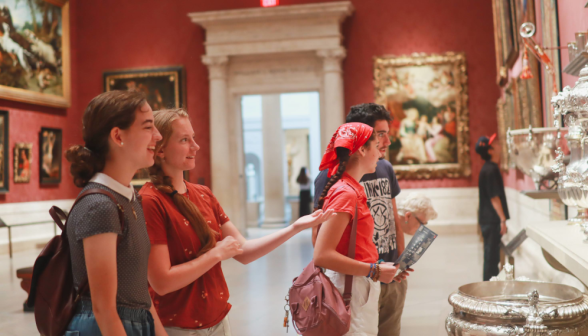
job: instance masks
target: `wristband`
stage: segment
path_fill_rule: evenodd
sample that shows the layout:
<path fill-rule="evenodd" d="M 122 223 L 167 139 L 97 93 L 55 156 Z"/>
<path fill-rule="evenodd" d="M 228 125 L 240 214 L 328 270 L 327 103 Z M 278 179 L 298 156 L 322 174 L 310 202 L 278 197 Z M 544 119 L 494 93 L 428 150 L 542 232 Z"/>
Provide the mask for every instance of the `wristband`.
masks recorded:
<path fill-rule="evenodd" d="M 372 263 L 370 263 L 370 269 L 367 276 L 365 277 L 370 278 L 371 278 L 373 268 L 374 264 Z"/>

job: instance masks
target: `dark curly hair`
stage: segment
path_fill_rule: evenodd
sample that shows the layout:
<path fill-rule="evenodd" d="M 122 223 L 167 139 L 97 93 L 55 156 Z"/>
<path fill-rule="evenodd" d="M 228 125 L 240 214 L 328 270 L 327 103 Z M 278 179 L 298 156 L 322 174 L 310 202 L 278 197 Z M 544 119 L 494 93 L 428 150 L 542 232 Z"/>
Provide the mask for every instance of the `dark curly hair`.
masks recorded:
<path fill-rule="evenodd" d="M 392 119 L 390 113 L 386 110 L 384 106 L 378 104 L 372 103 L 365 103 L 353 106 L 352 106 L 349 113 L 346 118 L 346 123 L 354 122 L 358 122 L 366 124 L 374 128 L 376 122 L 380 120 L 391 121 Z"/>
<path fill-rule="evenodd" d="M 101 94 L 92 99 L 85 110 L 83 117 L 83 129 L 82 133 L 85 146 L 79 145 L 75 145 L 69 148 L 66 153 L 66 158 L 71 164 L 70 171 L 73 177 L 75 185 L 81 188 L 85 187 L 94 174 L 103 170 L 105 165 L 109 147 L 108 139 L 113 128 L 118 127 L 123 130 L 129 128 L 135 120 L 136 114 L 136 110 L 146 102 L 144 95 L 142 93 L 127 91 L 109 91 Z"/>

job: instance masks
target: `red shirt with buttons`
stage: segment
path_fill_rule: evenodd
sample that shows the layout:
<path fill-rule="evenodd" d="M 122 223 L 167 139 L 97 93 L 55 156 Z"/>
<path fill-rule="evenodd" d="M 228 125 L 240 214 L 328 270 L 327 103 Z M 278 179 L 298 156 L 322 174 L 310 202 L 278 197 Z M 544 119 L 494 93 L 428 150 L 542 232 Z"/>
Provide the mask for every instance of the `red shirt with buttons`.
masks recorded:
<path fill-rule="evenodd" d="M 163 325 L 167 327 L 175 327 L 187 329 L 203 329 L 212 327 L 221 322 L 228 313 L 232 305 L 228 304 L 229 294 L 228 288 L 219 262 L 206 273 L 189 285 L 174 292 L 161 296 L 150 288 L 151 298 Z M 147 229 L 152 245 L 163 244 L 168 245 L 171 266 L 182 264 L 194 259 L 201 246 L 200 240 L 187 220 L 179 211 L 170 197 L 156 188 L 150 181 L 144 185 L 140 191 Z M 220 234 L 219 240 L 222 239 L 221 225 L 230 221 L 209 188 L 204 186 L 190 183 L 186 181 L 187 193 L 182 196 L 188 197 L 198 208 L 212 229 Z"/>
<path fill-rule="evenodd" d="M 323 204 L 323 210 L 333 209 L 337 213 L 341 212 L 350 214 L 351 218 L 336 248 L 336 251 L 346 256 L 348 255 L 348 249 L 350 241 L 353 219 L 355 215 L 355 208 L 357 204 L 357 214 L 358 218 L 357 225 L 355 260 L 368 263 L 373 263 L 377 262 L 379 255 L 373 240 L 374 225 L 374 221 L 367 203 L 367 198 L 364 188 L 352 177 L 348 173 L 343 173 L 342 177 L 329 190 Z"/>

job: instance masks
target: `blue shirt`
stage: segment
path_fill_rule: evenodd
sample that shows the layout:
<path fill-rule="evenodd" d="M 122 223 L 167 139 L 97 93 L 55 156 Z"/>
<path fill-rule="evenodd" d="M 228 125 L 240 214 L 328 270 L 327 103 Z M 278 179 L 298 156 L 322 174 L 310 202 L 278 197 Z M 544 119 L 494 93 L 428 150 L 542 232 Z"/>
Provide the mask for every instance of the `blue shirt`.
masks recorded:
<path fill-rule="evenodd" d="M 367 174 L 362 177 L 360 183 L 364 188 L 367 198 L 367 203 L 374 221 L 374 227 L 373 240 L 378 250 L 379 258 L 386 262 L 395 262 L 398 257 L 396 241 L 396 231 L 394 215 L 391 200 L 397 196 L 400 192 L 400 188 L 393 167 L 389 161 L 382 159 L 378 161 L 375 173 Z M 327 178 L 328 171 L 325 170 L 320 172 L 315 181 L 314 208 L 318 208 L 318 201 L 323 190 L 329 179 Z"/>

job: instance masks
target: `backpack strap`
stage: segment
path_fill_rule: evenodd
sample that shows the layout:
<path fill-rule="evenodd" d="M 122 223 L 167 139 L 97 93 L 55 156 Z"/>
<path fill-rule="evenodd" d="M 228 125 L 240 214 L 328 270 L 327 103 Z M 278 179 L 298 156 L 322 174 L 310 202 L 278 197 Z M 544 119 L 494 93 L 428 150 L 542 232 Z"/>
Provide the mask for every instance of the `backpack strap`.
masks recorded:
<path fill-rule="evenodd" d="M 125 224 L 124 211 L 122 206 L 118 202 L 116 198 L 109 192 L 103 189 L 97 188 L 93 188 L 85 191 L 80 194 L 77 198 L 72 206 L 72 210 L 79 201 L 85 197 L 91 195 L 96 194 L 100 194 L 104 195 L 108 197 L 116 204 L 118 211 L 121 228 L 121 232 L 124 233 Z M 50 215 L 54 220 L 57 225 L 62 229 L 62 232 L 65 232 L 68 217 L 63 210 L 53 205 L 49 211 Z M 89 288 L 88 279 L 86 279 L 80 286 L 77 292 L 74 302 L 75 303 L 80 299 L 81 295 L 85 293 Z M 120 235 L 117 239 L 117 246 L 120 242 Z M 65 223 L 62 222 L 62 218 L 66 220 Z"/>
<path fill-rule="evenodd" d="M 355 213 L 353 221 L 349 244 L 348 249 L 348 258 L 355 259 L 356 242 L 357 234 L 358 209 L 357 202 L 355 208 Z M 347 307 L 349 307 L 351 299 L 352 294 L 353 275 L 345 275 L 345 283 L 343 297 L 344 302 Z"/>

